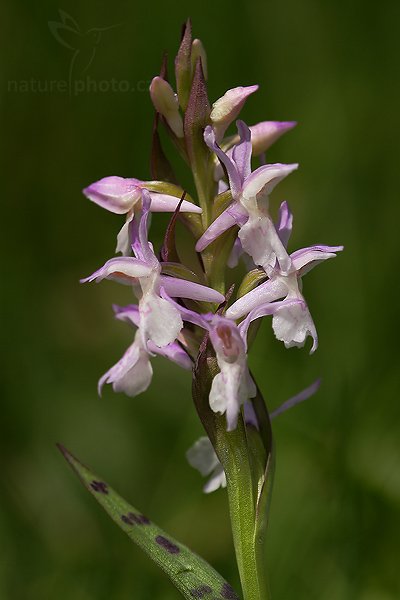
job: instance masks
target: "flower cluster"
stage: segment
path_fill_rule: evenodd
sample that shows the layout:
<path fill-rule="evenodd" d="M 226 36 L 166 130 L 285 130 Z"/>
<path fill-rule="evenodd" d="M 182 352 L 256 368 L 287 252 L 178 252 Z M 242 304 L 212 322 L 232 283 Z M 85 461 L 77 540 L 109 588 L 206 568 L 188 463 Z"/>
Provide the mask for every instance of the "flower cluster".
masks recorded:
<path fill-rule="evenodd" d="M 114 176 L 106 177 L 86 188 L 83 193 L 92 201 L 113 213 L 127 215 L 118 237 L 116 251 L 122 255 L 111 259 L 84 281 L 113 280 L 131 287 L 138 304 L 114 308 L 116 317 L 131 324 L 135 329 L 133 342 L 123 356 L 99 381 L 99 393 L 104 383 L 111 383 L 115 390 L 134 396 L 147 390 L 152 378 L 151 358 L 158 354 L 189 370 L 195 364 L 205 339 L 217 363 L 218 372 L 214 373 L 209 392 L 209 405 L 212 411 L 226 416 L 226 431 L 235 431 L 242 410 L 257 393 L 247 362 L 249 328 L 252 322 L 266 316 L 271 316 L 274 335 L 288 347 L 303 347 L 309 335 L 312 340 L 311 353 L 316 350 L 318 343 L 316 328 L 302 292 L 302 277 L 316 265 L 335 256 L 342 246 L 313 245 L 293 252 L 288 250 L 293 220 L 288 203 L 282 202 L 276 222 L 270 211 L 270 195 L 277 184 L 298 168 L 297 164 L 265 164 L 265 152 L 283 134 L 295 126 L 294 122 L 265 121 L 249 127 L 237 118 L 248 97 L 258 89 L 256 85 L 230 89 L 210 106 L 206 88 L 205 52 L 199 40 L 193 40 L 187 26 L 175 63 L 177 93 L 168 81 L 165 66 L 150 86 L 150 95 L 156 112 L 153 136 L 152 179 L 148 181 Z M 162 124 L 193 175 L 194 189 L 190 197 L 177 183 L 171 167 L 162 149 L 158 129 Z M 189 461 L 204 474 L 213 473 L 207 492 L 225 483 L 222 469 L 209 442 L 202 440 L 189 453 Z M 175 245 L 175 229 L 179 221 L 194 235 L 193 245 L 199 257 L 197 272 L 185 262 Z M 160 254 L 156 253 L 148 238 L 150 212 L 173 212 Z M 242 260 L 249 270 L 235 296 L 225 290 L 227 272 Z M 236 121 L 237 133 L 227 137 L 225 132 Z M 252 169 L 252 157 L 259 157 L 262 166 Z"/>

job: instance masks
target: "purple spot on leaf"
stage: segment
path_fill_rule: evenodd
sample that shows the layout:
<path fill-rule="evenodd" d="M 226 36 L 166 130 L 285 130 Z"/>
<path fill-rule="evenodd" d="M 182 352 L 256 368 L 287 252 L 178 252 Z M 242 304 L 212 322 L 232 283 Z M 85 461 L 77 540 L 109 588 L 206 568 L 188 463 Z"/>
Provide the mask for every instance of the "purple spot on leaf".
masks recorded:
<path fill-rule="evenodd" d="M 172 554 L 178 554 L 180 551 L 179 547 L 177 546 L 172 542 L 163 536 L 158 535 L 155 539 L 158 545 L 162 546 L 166 551 Z"/>
<path fill-rule="evenodd" d="M 108 487 L 106 483 L 101 481 L 97 481 L 93 480 L 90 484 L 91 488 L 95 491 L 99 493 L 108 494 Z"/>
<path fill-rule="evenodd" d="M 231 586 L 227 583 L 225 583 L 222 588 L 221 592 L 221 596 L 226 599 L 229 600 L 239 600 L 239 598 Z"/>
<path fill-rule="evenodd" d="M 195 589 L 191 590 L 190 595 L 194 598 L 202 599 L 206 594 L 212 593 L 212 589 L 210 586 L 206 585 L 201 585 L 201 586 Z"/>
<path fill-rule="evenodd" d="M 129 525 L 133 525 L 133 522 L 128 515 L 121 515 L 121 519 L 125 524 Z"/>
<path fill-rule="evenodd" d="M 150 520 L 144 515 L 137 513 L 137 514 L 130 512 L 128 515 L 129 519 L 134 523 L 138 525 L 148 525 L 150 524 Z"/>

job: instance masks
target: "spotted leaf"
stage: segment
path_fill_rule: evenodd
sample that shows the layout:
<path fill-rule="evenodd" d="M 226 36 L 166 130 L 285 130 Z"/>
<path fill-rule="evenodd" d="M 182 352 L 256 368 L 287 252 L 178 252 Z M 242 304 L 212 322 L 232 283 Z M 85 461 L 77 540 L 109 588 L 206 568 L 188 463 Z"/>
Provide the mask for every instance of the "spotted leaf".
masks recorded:
<path fill-rule="evenodd" d="M 67 450 L 62 445 L 58 446 L 63 455 L 86 488 L 121 529 L 162 569 L 185 598 L 189 600 L 200 599 L 208 600 L 239 599 L 233 589 L 207 562 L 167 534 L 141 512 L 134 508 L 122 498 L 101 478 L 92 472 L 79 461 Z"/>

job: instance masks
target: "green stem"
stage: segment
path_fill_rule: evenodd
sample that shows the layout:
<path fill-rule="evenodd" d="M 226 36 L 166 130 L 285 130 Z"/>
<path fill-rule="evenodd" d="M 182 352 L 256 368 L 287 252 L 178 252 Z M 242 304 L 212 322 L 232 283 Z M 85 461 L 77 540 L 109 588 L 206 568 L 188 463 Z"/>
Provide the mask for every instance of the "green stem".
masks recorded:
<path fill-rule="evenodd" d="M 256 515 L 260 491 L 259 486 L 259 478 L 255 476 L 255 465 L 249 461 L 250 452 L 249 441 L 245 442 L 246 438 L 245 428 L 241 418 L 236 430 L 223 435 L 223 443 L 219 447 L 219 454 L 227 476 L 227 487 L 231 522 L 236 556 L 243 593 L 244 600 L 271 600 L 266 570 L 264 540 L 264 528 L 260 531 L 258 526 L 259 520 Z"/>

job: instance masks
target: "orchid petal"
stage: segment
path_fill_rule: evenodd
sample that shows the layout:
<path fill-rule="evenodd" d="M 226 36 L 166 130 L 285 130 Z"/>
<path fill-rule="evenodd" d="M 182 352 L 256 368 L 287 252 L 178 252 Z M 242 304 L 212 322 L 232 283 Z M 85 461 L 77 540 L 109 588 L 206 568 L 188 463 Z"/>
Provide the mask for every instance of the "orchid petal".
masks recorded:
<path fill-rule="evenodd" d="M 144 341 L 151 340 L 158 347 L 164 347 L 176 340 L 183 325 L 181 317 L 178 310 L 168 301 L 154 293 L 147 293 L 140 302 L 140 326 Z"/>
<path fill-rule="evenodd" d="M 207 146 L 216 154 L 227 170 L 232 196 L 235 200 L 239 197 L 241 189 L 241 179 L 236 166 L 232 159 L 224 152 L 221 149 L 216 143 L 215 132 L 211 126 L 206 126 L 204 133 L 204 140 Z"/>
<path fill-rule="evenodd" d="M 138 234 L 138 241 L 140 245 L 140 258 L 149 265 L 156 269 L 159 265 L 159 262 L 155 255 L 151 245 L 148 240 L 148 224 L 150 212 L 151 200 L 150 193 L 145 189 L 142 190 L 142 209 L 137 230 Z M 135 249 L 135 240 L 133 235 L 132 247 Z"/>
<path fill-rule="evenodd" d="M 134 304 L 123 307 L 117 305 L 113 305 L 113 309 L 115 318 L 122 321 L 129 322 L 138 328 L 140 324 L 140 315 L 139 306 Z"/>
<path fill-rule="evenodd" d="M 226 487 L 226 477 L 222 466 L 218 459 L 214 449 L 208 437 L 203 436 L 186 452 L 186 457 L 190 465 L 199 471 L 204 476 L 211 475 L 211 477 L 202 489 L 206 494 L 214 491 L 220 487 Z"/>
<path fill-rule="evenodd" d="M 276 409 L 270 413 L 270 419 L 274 419 L 274 418 L 290 409 L 296 405 L 306 400 L 315 394 L 318 390 L 322 381 L 318 379 L 306 388 L 294 396 L 287 400 Z"/>
<path fill-rule="evenodd" d="M 209 326 L 208 323 L 214 315 L 212 314 L 201 314 L 191 310 L 175 302 L 167 293 L 163 286 L 160 291 L 161 297 L 169 301 L 179 312 L 181 316 L 184 321 L 189 322 L 202 328 L 207 330 Z"/>
<path fill-rule="evenodd" d="M 251 134 L 252 150 L 253 156 L 258 156 L 264 152 L 287 131 L 293 128 L 297 123 L 294 121 L 285 122 L 275 121 L 265 121 L 256 124 L 250 127 Z"/>
<path fill-rule="evenodd" d="M 217 490 L 219 488 L 225 488 L 227 484 L 226 476 L 221 463 L 215 469 L 210 478 L 203 488 L 203 492 L 207 494 Z"/>
<path fill-rule="evenodd" d="M 288 288 L 283 279 L 285 278 L 278 279 L 270 279 L 249 292 L 234 302 L 226 311 L 226 317 L 235 320 L 247 314 L 258 306 L 272 302 L 286 296 L 288 292 Z"/>
<path fill-rule="evenodd" d="M 152 269 L 144 262 L 132 257 L 119 257 L 117 258 L 113 258 L 106 262 L 103 267 L 94 272 L 92 275 L 81 280 L 81 283 L 91 282 L 94 281 L 98 282 L 104 279 L 114 280 L 127 285 L 131 285 L 133 283 L 139 278 L 148 276 L 152 273 Z"/>
<path fill-rule="evenodd" d="M 255 397 L 255 389 L 249 390 L 248 386 L 247 371 L 247 366 L 236 363 L 223 363 L 220 367 L 222 371 L 213 378 L 209 399 L 210 406 L 213 411 L 223 414 L 226 413 L 227 431 L 231 431 L 235 429 L 237 425 L 237 420 L 241 405 L 250 397 Z"/>
<path fill-rule="evenodd" d="M 217 193 L 220 194 L 228 190 L 229 190 L 229 186 L 223 179 L 219 179 L 218 182 L 217 189 Z M 221 167 L 222 173 L 221 177 L 225 176 L 224 175 L 223 170 Z"/>
<path fill-rule="evenodd" d="M 344 246 L 334 246 L 316 245 L 310 247 L 304 248 L 296 251 L 291 254 L 291 257 L 294 268 L 303 275 L 310 270 L 320 262 L 331 258 L 336 257 L 336 253 L 343 250 Z"/>
<path fill-rule="evenodd" d="M 89 199 L 109 211 L 118 214 L 123 214 L 128 212 L 141 198 L 140 181 L 133 178 L 124 178 L 117 176 L 110 176 L 101 179 L 87 187 L 83 191 L 84 195 Z"/>
<path fill-rule="evenodd" d="M 277 229 L 279 238 L 286 249 L 292 232 L 293 216 L 292 212 L 290 210 L 288 203 L 285 201 L 281 203 L 279 211 L 279 220 Z"/>
<path fill-rule="evenodd" d="M 243 412 L 244 420 L 247 426 L 251 426 L 257 429 L 259 428 L 256 413 L 252 402 L 247 400 L 244 404 L 243 408 Z"/>
<path fill-rule="evenodd" d="M 239 260 L 243 253 L 243 249 L 239 238 L 236 238 L 229 257 L 227 263 L 229 268 L 234 268 L 239 264 Z"/>
<path fill-rule="evenodd" d="M 169 296 L 186 298 L 196 300 L 216 303 L 221 304 L 226 299 L 221 293 L 209 287 L 186 280 L 162 275 L 161 278 L 162 285 Z"/>
<path fill-rule="evenodd" d="M 244 251 L 251 256 L 255 264 L 264 268 L 268 272 L 275 267 L 276 259 L 278 262 L 281 270 L 285 273 L 289 271 L 291 264 L 291 260 L 281 240 L 269 215 L 264 212 L 251 212 L 248 220 L 241 228 L 238 234 Z"/>
<path fill-rule="evenodd" d="M 278 301 L 270 303 L 263 304 L 258 306 L 251 311 L 246 318 L 242 321 L 238 327 L 243 340 L 246 340 L 250 324 L 255 320 L 262 317 L 275 314 L 276 311 L 285 306 L 289 307 L 293 305 L 300 304 L 304 305 L 304 301 L 297 299 L 287 299 L 289 300 Z"/>
<path fill-rule="evenodd" d="M 129 256 L 131 252 L 130 229 L 130 224 L 134 216 L 133 211 L 129 212 L 126 221 L 120 230 L 117 236 L 117 245 L 115 251 L 117 253 L 121 252 L 122 256 Z"/>
<path fill-rule="evenodd" d="M 149 387 L 151 380 L 153 371 L 146 351 L 141 344 L 139 332 L 137 332 L 134 343 L 128 349 L 120 360 L 108 371 L 99 379 L 98 389 L 100 396 L 102 388 L 105 383 L 112 383 L 115 392 L 123 392 L 128 396 L 133 397 L 143 392 Z"/>
<path fill-rule="evenodd" d="M 211 121 L 216 132 L 216 138 L 218 143 L 221 141 L 227 128 L 236 118 L 239 114 L 248 96 L 258 90 L 258 85 L 244 87 L 240 86 L 229 90 L 213 104 L 210 116 Z"/>
<path fill-rule="evenodd" d="M 240 177 L 242 185 L 245 180 L 251 173 L 251 157 L 252 151 L 251 138 L 251 134 L 250 130 L 244 122 L 238 119 L 237 124 L 238 132 L 241 140 L 233 147 L 232 157 Z"/>
<path fill-rule="evenodd" d="M 161 348 L 157 346 L 150 340 L 147 345 L 149 351 L 153 354 L 157 354 L 166 358 L 186 369 L 191 369 L 192 365 L 192 361 L 182 346 L 177 342 L 173 342 L 166 346 Z M 113 307 L 115 317 L 120 320 L 129 322 L 138 328 L 140 324 L 140 311 L 138 305 L 130 305 L 122 307 L 115 305 Z"/>
<path fill-rule="evenodd" d="M 150 192 L 151 200 L 151 206 L 150 210 L 153 212 L 174 212 L 176 209 L 180 201 L 180 198 L 166 194 L 159 193 L 155 192 Z M 200 214 L 202 213 L 202 209 L 198 206 L 188 201 L 184 200 L 181 205 L 180 212 L 188 212 Z"/>
<path fill-rule="evenodd" d="M 201 252 L 227 230 L 236 225 L 240 225 L 247 221 L 248 216 L 245 210 L 239 202 L 234 202 L 214 220 L 197 242 L 196 247 L 196 252 Z"/>
<path fill-rule="evenodd" d="M 277 339 L 284 342 L 286 349 L 294 346 L 303 347 L 308 336 L 312 336 L 313 343 L 310 354 L 316 351 L 318 344 L 318 339 L 316 329 L 307 305 L 304 302 L 282 307 L 274 313 L 272 321 L 272 326 Z"/>
<path fill-rule="evenodd" d="M 194 468 L 199 471 L 202 476 L 209 476 L 219 463 L 217 456 L 209 438 L 205 436 L 202 436 L 190 447 L 186 453 L 186 457 L 190 465 Z"/>
<path fill-rule="evenodd" d="M 298 168 L 298 164 L 286 164 L 276 163 L 261 166 L 249 175 L 243 187 L 243 194 L 244 198 L 251 198 L 256 197 L 261 191 L 263 195 L 269 195 L 277 184 L 288 175 Z"/>
<path fill-rule="evenodd" d="M 193 365 L 192 361 L 187 353 L 178 342 L 173 342 L 163 347 L 158 347 L 150 340 L 148 343 L 149 352 L 150 351 L 155 354 L 162 356 L 175 363 L 182 368 L 190 370 Z"/>

